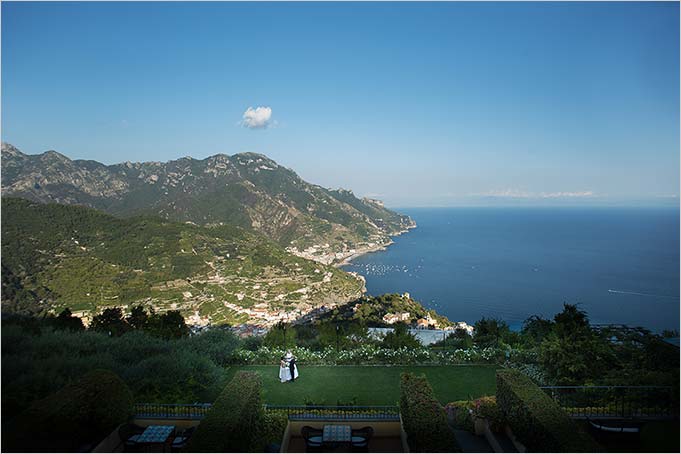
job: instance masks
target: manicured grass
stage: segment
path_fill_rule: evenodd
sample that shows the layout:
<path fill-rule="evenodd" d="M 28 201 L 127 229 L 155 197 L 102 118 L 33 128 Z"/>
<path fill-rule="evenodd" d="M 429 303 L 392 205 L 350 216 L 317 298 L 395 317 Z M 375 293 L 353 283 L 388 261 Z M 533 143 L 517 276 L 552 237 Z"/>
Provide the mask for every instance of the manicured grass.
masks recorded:
<path fill-rule="evenodd" d="M 257 371 L 262 376 L 264 392 L 263 399 L 265 403 L 276 405 L 303 405 L 308 398 L 317 404 L 336 405 L 338 401 L 347 403 L 355 397 L 357 405 L 395 405 L 399 400 L 400 373 L 405 372 L 425 374 L 432 386 L 438 399 L 443 403 L 494 394 L 496 390 L 495 377 L 495 366 L 340 366 L 299 366 L 300 377 L 294 382 L 280 383 L 278 376 L 278 366 L 241 366 L 232 368 L 229 372 L 231 376 L 238 370 L 246 370 Z"/>

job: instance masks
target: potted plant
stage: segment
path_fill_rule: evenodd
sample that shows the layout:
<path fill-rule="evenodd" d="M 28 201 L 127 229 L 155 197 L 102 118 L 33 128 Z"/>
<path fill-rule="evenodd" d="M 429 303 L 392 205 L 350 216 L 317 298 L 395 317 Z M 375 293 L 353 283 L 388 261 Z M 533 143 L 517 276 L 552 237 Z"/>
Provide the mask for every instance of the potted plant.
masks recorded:
<path fill-rule="evenodd" d="M 472 416 L 476 435 L 483 435 L 488 427 L 492 431 L 497 432 L 503 430 L 503 420 L 502 415 L 497 406 L 495 396 L 484 396 L 474 401 L 470 411 Z"/>
<path fill-rule="evenodd" d="M 474 427 L 474 431 L 476 435 L 480 436 L 484 435 L 488 424 L 487 420 L 483 417 L 479 415 L 475 414 L 474 410 L 470 410 L 473 421 Z"/>

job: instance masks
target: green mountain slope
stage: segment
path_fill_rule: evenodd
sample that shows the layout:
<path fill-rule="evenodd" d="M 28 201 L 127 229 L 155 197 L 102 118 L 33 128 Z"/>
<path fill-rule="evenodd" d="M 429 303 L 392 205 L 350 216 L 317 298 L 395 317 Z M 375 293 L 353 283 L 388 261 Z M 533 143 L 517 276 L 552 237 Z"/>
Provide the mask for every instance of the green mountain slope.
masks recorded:
<path fill-rule="evenodd" d="M 72 160 L 52 150 L 39 155 L 25 155 L 9 144 L 2 144 L 2 190 L 4 195 L 20 197 L 39 202 L 51 202 L 92 207 L 119 216 L 152 215 L 175 221 L 191 221 L 201 225 L 230 224 L 255 230 L 297 255 L 325 263 L 337 262 L 359 250 L 376 248 L 390 243 L 389 237 L 416 225 L 410 218 L 387 209 L 379 202 L 355 197 L 350 191 L 327 189 L 305 182 L 294 172 L 259 154 L 245 153 L 229 156 L 220 154 L 199 161 L 189 157 L 167 162 L 125 163 L 107 166 L 94 161 Z"/>
<path fill-rule="evenodd" d="M 277 244 L 241 227 L 226 225 L 201 226 L 168 221 L 155 217 L 117 218 L 89 208 L 54 204 L 42 204 L 16 198 L 2 197 L 3 310 L 37 312 L 66 307 L 86 313 L 104 306 L 128 306 L 134 303 L 143 303 L 159 309 L 179 309 L 186 315 L 217 323 L 251 320 L 271 325 L 284 309 L 294 316 L 302 314 L 320 305 L 346 302 L 361 295 L 363 281 L 338 269 L 291 255 Z"/>

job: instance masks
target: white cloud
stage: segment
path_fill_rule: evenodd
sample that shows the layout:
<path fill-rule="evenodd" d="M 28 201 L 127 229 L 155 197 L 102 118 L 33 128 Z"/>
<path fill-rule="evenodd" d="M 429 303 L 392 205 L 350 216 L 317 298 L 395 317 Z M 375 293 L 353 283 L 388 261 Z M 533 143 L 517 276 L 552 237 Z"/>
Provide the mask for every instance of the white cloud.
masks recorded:
<path fill-rule="evenodd" d="M 507 189 L 503 190 L 494 190 L 483 193 L 479 193 L 471 194 L 471 196 L 480 197 L 516 198 L 528 199 L 535 198 L 577 198 L 592 197 L 595 195 L 593 191 L 557 192 L 549 192 L 551 193 L 544 192 L 536 193 L 513 189 Z"/>
<path fill-rule="evenodd" d="M 520 198 L 527 198 L 531 197 L 531 194 L 525 191 L 514 189 L 506 189 L 504 190 L 493 190 L 482 193 L 475 193 L 469 195 L 476 197 L 497 197 Z"/>
<path fill-rule="evenodd" d="M 243 114 L 241 125 L 250 129 L 265 129 L 272 125 L 272 119 L 271 121 L 272 111 L 271 107 L 265 106 L 259 106 L 255 108 L 249 107 Z"/>
<path fill-rule="evenodd" d="M 580 191 L 576 192 L 564 192 L 544 193 L 540 193 L 538 197 L 545 198 L 573 198 L 590 197 L 594 196 L 593 191 Z"/>

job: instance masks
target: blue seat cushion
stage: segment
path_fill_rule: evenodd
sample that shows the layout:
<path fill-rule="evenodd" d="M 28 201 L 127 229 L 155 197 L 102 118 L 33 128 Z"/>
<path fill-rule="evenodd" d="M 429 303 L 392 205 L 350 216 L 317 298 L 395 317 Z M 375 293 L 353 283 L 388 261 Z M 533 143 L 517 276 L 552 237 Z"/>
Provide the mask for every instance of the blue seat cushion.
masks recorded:
<path fill-rule="evenodd" d="M 140 434 L 136 434 L 134 435 L 133 435 L 126 440 L 126 443 L 128 443 L 132 444 L 137 443 L 140 436 Z"/>
<path fill-rule="evenodd" d="M 321 446 L 322 444 L 322 437 L 320 436 L 314 436 L 309 438 L 305 441 L 310 445 L 317 445 Z"/>
<path fill-rule="evenodd" d="M 173 440 L 172 444 L 173 446 L 180 445 L 184 444 L 187 440 L 187 437 L 177 437 Z"/>

